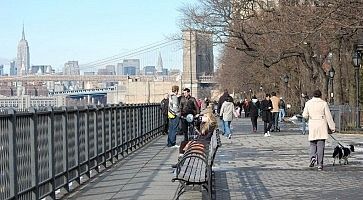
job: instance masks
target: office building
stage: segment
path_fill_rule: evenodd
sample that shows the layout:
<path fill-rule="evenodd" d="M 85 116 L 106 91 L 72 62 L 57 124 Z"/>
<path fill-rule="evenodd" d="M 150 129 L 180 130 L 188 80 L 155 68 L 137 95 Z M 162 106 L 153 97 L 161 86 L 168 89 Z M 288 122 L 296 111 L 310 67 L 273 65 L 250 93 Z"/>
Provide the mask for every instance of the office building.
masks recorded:
<path fill-rule="evenodd" d="M 123 75 L 123 63 L 117 63 L 116 71 L 116 75 Z"/>
<path fill-rule="evenodd" d="M 10 61 L 10 76 L 14 76 L 17 75 L 17 69 L 15 61 Z"/>
<path fill-rule="evenodd" d="M 110 75 L 115 75 L 116 73 L 115 69 L 115 65 L 108 65 L 104 68 L 110 73 L 112 74 Z"/>
<path fill-rule="evenodd" d="M 156 74 L 156 70 L 155 66 L 145 66 L 144 69 L 144 75 L 155 75 Z"/>
<path fill-rule="evenodd" d="M 33 74 L 40 74 L 38 75 L 46 74 L 50 74 L 52 73 L 52 69 L 50 65 L 33 65 L 31 68 L 31 69 L 30 73 Z"/>
<path fill-rule="evenodd" d="M 15 96 L 9 97 L 0 95 L 0 108 L 10 108 L 23 109 L 31 107 L 42 107 L 51 106 L 56 107 L 65 106 L 66 104 L 66 97 L 64 96 L 55 96 L 51 97 L 43 96 L 36 96 L 36 97 L 28 95 Z"/>
<path fill-rule="evenodd" d="M 4 65 L 0 65 L 0 76 L 4 76 L 5 72 L 4 74 Z"/>
<path fill-rule="evenodd" d="M 123 74 L 121 75 L 139 75 L 140 73 L 140 60 L 138 59 L 124 59 L 123 62 L 122 72 Z"/>
<path fill-rule="evenodd" d="M 21 76 L 26 75 L 27 75 L 30 69 L 30 63 L 29 46 L 27 41 L 25 38 L 24 26 L 23 25 L 22 37 L 20 41 L 19 42 L 18 47 L 16 64 L 17 68 L 18 69 L 17 74 Z"/>
<path fill-rule="evenodd" d="M 64 64 L 63 73 L 65 75 L 80 75 L 80 69 L 78 63 L 78 61 L 68 61 L 68 62 Z"/>
<path fill-rule="evenodd" d="M 163 63 L 161 55 L 161 53 L 159 52 L 157 64 L 156 69 L 158 71 L 155 71 L 159 74 L 161 74 L 163 71 Z"/>

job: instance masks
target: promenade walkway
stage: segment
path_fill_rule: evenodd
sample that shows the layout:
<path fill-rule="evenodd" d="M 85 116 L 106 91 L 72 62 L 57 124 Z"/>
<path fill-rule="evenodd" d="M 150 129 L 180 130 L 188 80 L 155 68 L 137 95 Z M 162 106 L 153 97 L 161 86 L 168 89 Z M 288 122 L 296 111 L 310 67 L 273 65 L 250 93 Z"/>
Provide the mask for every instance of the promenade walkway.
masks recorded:
<path fill-rule="evenodd" d="M 343 144 L 355 144 L 356 152 L 352 154 L 349 165 L 340 165 L 332 166 L 333 160 L 331 156 L 336 143 L 330 139 L 326 142 L 325 171 L 318 171 L 314 168 L 308 168 L 308 146 L 307 135 L 301 135 L 297 128 L 291 125 L 283 125 L 280 133 L 272 133 L 270 137 L 263 137 L 261 123 L 259 122 L 259 133 L 251 133 L 250 120 L 243 118 L 232 122 L 234 133 L 232 139 L 222 138 L 222 146 L 216 155 L 214 188 L 215 192 L 214 199 L 221 200 L 268 199 L 363 199 L 363 135 L 352 135 L 334 134 Z M 177 148 L 169 148 L 165 146 L 166 136 L 162 136 L 134 153 L 100 175 L 86 185 L 82 186 L 73 193 L 63 199 L 95 200 L 108 199 L 143 199 L 168 200 L 173 198 L 178 186 L 178 182 L 171 182 L 173 170 L 170 166 L 176 162 L 178 152 Z M 206 199 L 203 194 L 195 187 L 194 190 L 183 194 L 181 199 Z M 182 139 L 181 135 L 178 140 Z"/>

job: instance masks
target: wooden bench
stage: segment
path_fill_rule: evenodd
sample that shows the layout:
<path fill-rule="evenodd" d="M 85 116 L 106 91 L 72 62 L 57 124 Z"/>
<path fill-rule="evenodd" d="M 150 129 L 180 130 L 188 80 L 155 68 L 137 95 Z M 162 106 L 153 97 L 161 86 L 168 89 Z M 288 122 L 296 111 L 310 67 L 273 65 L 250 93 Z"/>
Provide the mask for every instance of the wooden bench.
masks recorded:
<path fill-rule="evenodd" d="M 212 200 L 212 168 L 215 156 L 218 149 L 221 145 L 219 131 L 215 131 L 209 141 L 205 140 L 199 140 L 197 139 L 190 142 L 188 147 L 185 151 L 183 156 L 180 158 L 176 168 L 176 176 L 172 180 L 172 182 L 179 181 L 179 185 L 175 199 L 179 199 L 179 198 L 186 190 L 186 186 L 190 185 L 192 186 L 199 185 L 206 189 L 208 193 L 208 198 Z"/>

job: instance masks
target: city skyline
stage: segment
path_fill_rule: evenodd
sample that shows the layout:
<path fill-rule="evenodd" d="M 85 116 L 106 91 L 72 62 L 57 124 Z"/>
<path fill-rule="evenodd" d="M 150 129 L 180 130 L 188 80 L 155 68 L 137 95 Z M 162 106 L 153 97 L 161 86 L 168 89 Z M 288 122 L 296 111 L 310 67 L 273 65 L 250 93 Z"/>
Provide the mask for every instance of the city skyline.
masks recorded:
<path fill-rule="evenodd" d="M 17 45 L 21 38 L 22 26 L 24 22 L 26 36 L 29 43 L 30 53 L 30 65 L 50 65 L 58 71 L 62 70 L 62 66 L 68 61 L 75 60 L 80 61 L 80 65 L 106 58 L 115 55 L 121 55 L 133 50 L 156 42 L 165 40 L 167 37 L 180 32 L 178 25 L 179 15 L 177 9 L 181 7 L 186 3 L 195 1 L 174 0 L 165 2 L 145 1 L 140 0 L 121 2 L 115 0 L 104 3 L 89 2 L 85 3 L 70 1 L 55 2 L 41 1 L 34 4 L 23 0 L 19 1 L 4 0 L 0 2 L 0 6 L 3 12 L 0 12 L 0 18 L 10 20 L 0 20 L 0 27 L 4 27 L 0 35 L 0 42 L 3 46 L 0 50 L 0 63 L 9 66 L 9 61 L 16 59 Z M 155 61 L 152 63 L 146 61 L 142 66 L 153 65 L 157 64 L 158 53 L 156 52 L 151 57 Z M 168 60 L 163 57 L 165 68 L 182 68 L 181 64 L 178 66 L 171 66 L 167 64 Z M 16 8 L 20 11 L 16 13 L 10 12 Z M 168 12 L 160 12 L 160 10 L 168 10 Z M 115 64 L 116 66 L 117 62 L 108 64 Z"/>

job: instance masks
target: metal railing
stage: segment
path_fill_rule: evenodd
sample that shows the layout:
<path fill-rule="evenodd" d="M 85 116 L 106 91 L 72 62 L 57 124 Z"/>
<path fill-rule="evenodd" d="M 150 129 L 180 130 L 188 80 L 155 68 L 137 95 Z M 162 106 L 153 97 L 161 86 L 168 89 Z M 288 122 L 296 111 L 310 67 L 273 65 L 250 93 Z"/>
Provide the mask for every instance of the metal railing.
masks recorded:
<path fill-rule="evenodd" d="M 357 111 L 357 107 L 352 106 L 348 105 L 331 105 L 329 107 L 336 125 L 336 130 L 339 131 L 344 131 L 351 130 L 357 128 L 356 125 L 357 118 L 356 115 Z M 359 128 L 361 127 L 362 117 L 359 121 Z M 360 114 L 361 118 L 362 116 L 362 110 L 359 110 Z"/>
<path fill-rule="evenodd" d="M 46 197 L 56 199 L 56 190 L 61 189 L 70 192 L 70 183 L 75 181 L 80 185 L 82 177 L 90 178 L 93 172 L 99 172 L 99 169 L 108 167 L 127 154 L 159 135 L 162 129 L 162 115 L 159 108 L 159 104 L 139 104 L 137 105 L 117 105 L 78 107 L 49 108 L 42 110 L 36 110 L 32 108 L 27 111 L 17 111 L 10 109 L 0 111 L 0 199 L 41 199 Z"/>

